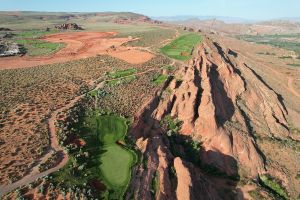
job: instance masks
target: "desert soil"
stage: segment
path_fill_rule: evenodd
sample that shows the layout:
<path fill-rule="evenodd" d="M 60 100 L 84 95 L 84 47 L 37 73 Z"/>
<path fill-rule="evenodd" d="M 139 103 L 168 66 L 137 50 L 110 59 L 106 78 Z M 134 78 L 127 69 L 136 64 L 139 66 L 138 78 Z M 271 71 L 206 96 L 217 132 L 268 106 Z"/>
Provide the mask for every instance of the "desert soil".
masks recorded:
<path fill-rule="evenodd" d="M 129 63 L 134 64 L 143 63 L 153 58 L 153 54 L 145 51 L 141 51 L 133 48 L 128 48 L 120 47 L 124 44 L 135 39 L 129 38 L 111 38 L 118 33 L 112 32 L 70 32 L 66 33 L 61 33 L 48 35 L 42 38 L 40 38 L 49 42 L 58 43 L 65 43 L 66 46 L 58 52 L 48 56 L 40 56 L 32 57 L 28 56 L 16 57 L 17 56 L 0 58 L 0 69 L 7 69 L 18 68 L 31 67 L 41 65 L 59 63 L 85 58 L 92 57 L 101 54 L 107 54 L 116 57 L 125 61 Z"/>
<path fill-rule="evenodd" d="M 60 108 L 54 111 L 51 115 L 50 120 L 49 118 L 48 123 L 50 134 L 50 138 L 51 144 L 50 148 L 44 156 L 40 159 L 40 163 L 42 163 L 46 162 L 53 152 L 53 151 L 58 152 L 59 152 L 61 157 L 62 157 L 61 161 L 54 167 L 47 170 L 43 172 L 39 172 L 39 165 L 36 166 L 29 172 L 30 173 L 18 181 L 15 182 L 11 184 L 5 185 L 0 186 L 0 196 L 5 194 L 16 189 L 17 188 L 31 183 L 38 179 L 48 175 L 58 170 L 63 167 L 64 167 L 68 160 L 68 156 L 67 154 L 58 143 L 58 139 L 56 133 L 56 128 L 55 124 L 59 116 L 58 114 L 73 107 L 79 100 L 85 96 L 85 94 L 76 97 L 67 104 Z M 120 78 L 115 78 L 117 79 L 111 79 L 104 81 L 100 82 L 99 84 L 95 85 L 95 89 L 99 90 L 105 86 L 105 82 L 115 80 Z M 148 69 L 148 70 L 134 74 L 134 76 L 140 76 L 156 70 L 156 69 L 152 68 Z M 122 78 L 126 78 L 128 76 L 126 76 Z"/>

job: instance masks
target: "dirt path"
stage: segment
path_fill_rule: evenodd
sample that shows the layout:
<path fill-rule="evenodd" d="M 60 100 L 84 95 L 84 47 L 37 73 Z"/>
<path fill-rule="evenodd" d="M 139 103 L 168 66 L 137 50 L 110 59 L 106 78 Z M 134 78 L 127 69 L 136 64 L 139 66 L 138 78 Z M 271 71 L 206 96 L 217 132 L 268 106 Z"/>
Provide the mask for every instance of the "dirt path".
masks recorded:
<path fill-rule="evenodd" d="M 61 33 L 48 35 L 40 39 L 42 39 L 54 43 L 64 43 L 66 46 L 57 52 L 51 55 L 45 56 L 37 56 L 31 57 L 26 55 L 21 57 L 16 56 L 8 57 L 0 57 L 0 69 L 7 69 L 18 68 L 31 67 L 41 65 L 59 63 L 85 58 L 91 57 L 95 56 L 99 54 L 107 54 L 121 59 L 133 64 L 143 63 L 151 59 L 153 55 L 147 52 L 144 52 L 133 49 L 127 49 L 121 48 L 122 45 L 130 41 L 136 40 L 136 38 L 111 38 L 117 34 L 114 32 L 69 32 L 65 33 Z M 113 51 L 110 47 L 114 47 Z"/>
<path fill-rule="evenodd" d="M 167 44 L 178 37 L 180 34 L 179 30 L 177 29 L 176 28 L 176 32 L 174 37 L 172 38 L 167 39 L 160 42 L 162 46 L 166 45 Z"/>
<path fill-rule="evenodd" d="M 58 165 L 45 171 L 40 173 L 39 170 L 39 165 L 36 165 L 31 171 L 31 172 L 20 180 L 9 185 L 4 186 L 0 186 L 0 197 L 18 188 L 22 186 L 27 185 L 35 181 L 36 179 L 41 178 L 50 174 L 56 171 L 65 166 L 65 165 L 68 161 L 68 155 L 60 145 L 59 146 L 58 139 L 56 133 L 57 132 L 56 128 L 55 123 L 56 122 L 58 113 L 69 109 L 73 107 L 79 100 L 85 96 L 85 94 L 76 97 L 69 102 L 69 103 L 62 107 L 54 111 L 48 121 L 49 130 L 50 134 L 50 145 L 49 149 L 46 154 L 39 162 L 39 164 L 46 162 L 53 152 L 58 152 L 62 155 L 62 159 Z M 100 89 L 104 87 L 106 81 L 111 81 L 121 79 L 121 78 L 114 78 L 116 79 L 111 79 L 105 80 L 96 85 L 91 91 L 95 90 L 96 89 Z M 136 76 L 142 75 L 152 71 L 158 70 L 159 69 L 152 68 L 145 71 L 134 74 L 132 74 Z M 128 77 L 133 75 L 130 75 L 122 77 L 123 78 Z"/>
<path fill-rule="evenodd" d="M 68 160 L 68 156 L 67 154 L 58 143 L 58 139 L 56 133 L 56 128 L 55 124 L 57 116 L 58 113 L 71 108 L 72 107 L 73 107 L 78 100 L 84 96 L 82 95 L 77 97 L 72 100 L 68 104 L 52 113 L 50 118 L 48 121 L 50 136 L 50 148 L 47 153 L 40 161 L 38 165 L 35 166 L 28 175 L 24 177 L 20 180 L 9 185 L 2 187 L 1 185 L 0 190 L 0 195 L 3 195 L 21 186 L 26 185 L 30 183 L 35 181 L 37 179 L 45 176 L 51 173 L 56 171 L 61 168 L 66 164 Z M 60 163 L 56 166 L 55 167 L 40 173 L 39 170 L 39 164 L 40 164 L 46 162 L 49 157 L 50 159 L 52 152 L 57 152 L 61 154 L 62 155 L 62 159 Z"/>

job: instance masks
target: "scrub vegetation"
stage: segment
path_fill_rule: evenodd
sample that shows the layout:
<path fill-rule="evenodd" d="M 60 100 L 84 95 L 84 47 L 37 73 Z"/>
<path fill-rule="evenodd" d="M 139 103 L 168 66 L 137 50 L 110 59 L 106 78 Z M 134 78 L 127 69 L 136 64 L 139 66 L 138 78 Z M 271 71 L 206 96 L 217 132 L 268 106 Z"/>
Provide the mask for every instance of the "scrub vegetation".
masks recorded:
<path fill-rule="evenodd" d="M 279 181 L 267 174 L 265 175 L 260 176 L 260 182 L 264 188 L 265 187 L 267 189 L 276 196 L 280 198 L 287 199 L 285 200 L 289 199 L 289 197 L 285 190 L 279 182 Z"/>

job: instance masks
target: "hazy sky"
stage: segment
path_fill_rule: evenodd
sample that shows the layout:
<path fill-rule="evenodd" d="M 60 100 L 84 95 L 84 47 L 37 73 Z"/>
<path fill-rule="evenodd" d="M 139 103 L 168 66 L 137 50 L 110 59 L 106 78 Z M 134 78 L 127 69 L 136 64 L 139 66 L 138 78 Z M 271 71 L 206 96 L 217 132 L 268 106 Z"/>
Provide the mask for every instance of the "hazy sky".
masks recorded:
<path fill-rule="evenodd" d="M 300 17 L 300 0 L 0 0 L 0 10 L 16 10 L 39 11 L 74 11 L 82 12 L 91 11 L 95 12 L 106 11 L 128 11 L 140 13 L 150 16 L 164 16 L 187 15 L 212 16 L 228 16 L 249 19 L 267 19 L 287 17 Z"/>

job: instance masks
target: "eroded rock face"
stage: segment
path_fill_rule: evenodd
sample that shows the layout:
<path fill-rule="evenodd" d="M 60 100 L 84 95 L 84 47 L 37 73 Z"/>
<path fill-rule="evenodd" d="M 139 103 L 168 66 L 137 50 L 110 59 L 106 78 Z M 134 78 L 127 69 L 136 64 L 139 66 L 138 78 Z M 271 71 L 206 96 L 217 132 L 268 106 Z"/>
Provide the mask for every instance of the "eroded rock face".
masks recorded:
<path fill-rule="evenodd" d="M 190 199 L 191 193 L 191 189 L 193 185 L 192 183 L 191 176 L 191 175 L 187 167 L 185 167 L 183 161 L 181 160 L 182 159 L 178 157 L 174 159 L 174 165 L 178 178 L 178 184 L 176 192 L 177 199 L 179 200 L 183 200 Z"/>
<path fill-rule="evenodd" d="M 159 123 L 167 114 L 183 122 L 180 133 L 186 136 L 202 142 L 203 149 L 199 155 L 202 164 L 212 165 L 231 177 L 239 174 L 245 177 L 254 178 L 265 172 L 264 157 L 256 145 L 255 133 L 281 138 L 289 136 L 286 118 L 287 112 L 280 96 L 265 83 L 238 54 L 231 50 L 223 47 L 218 43 L 206 38 L 199 47 L 194 57 L 187 66 L 182 66 L 173 80 L 165 85 L 164 89 L 158 93 L 141 112 L 137 114 L 131 134 L 141 141 L 147 140 L 147 144 L 140 145 L 148 162 L 147 166 L 141 167 L 137 170 L 130 188 L 138 194 L 138 198 L 149 199 L 155 195 L 156 199 L 224 199 L 218 187 L 222 188 L 222 184 L 208 178 L 202 171 L 201 167 L 185 161 L 180 158 L 174 158 L 170 150 L 170 144 L 165 132 L 160 129 Z M 159 187 L 154 195 L 150 193 L 150 187 L 155 173 L 159 173 Z M 168 174 L 172 166 L 177 173 L 175 182 Z M 168 95 L 163 91 L 168 90 Z"/>
<path fill-rule="evenodd" d="M 207 39 L 198 50 L 196 58 L 190 62 L 189 66 L 184 68 L 180 73 L 183 77 L 180 85 L 176 88 L 176 83 L 171 83 L 171 88 L 173 92 L 168 100 L 160 102 L 159 106 L 155 112 L 155 118 L 160 120 L 169 113 L 174 117 L 183 121 L 182 134 L 189 135 L 200 138 L 205 148 L 206 152 L 211 151 L 218 151 L 225 155 L 229 155 L 235 158 L 238 162 L 245 169 L 248 176 L 253 177 L 260 173 L 264 172 L 264 161 L 262 156 L 257 148 L 253 134 L 254 132 L 258 132 L 278 137 L 287 137 L 289 133 L 285 116 L 287 114 L 284 105 L 280 100 L 280 96 L 273 91 L 242 59 L 236 58 L 238 55 L 231 50 L 223 48 L 217 43 Z M 235 170 L 228 161 L 212 155 L 205 153 L 201 156 L 206 162 L 215 164 L 231 175 Z"/>

